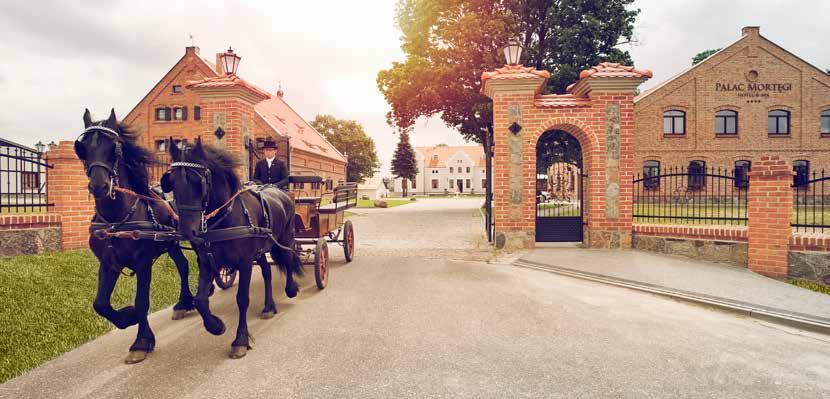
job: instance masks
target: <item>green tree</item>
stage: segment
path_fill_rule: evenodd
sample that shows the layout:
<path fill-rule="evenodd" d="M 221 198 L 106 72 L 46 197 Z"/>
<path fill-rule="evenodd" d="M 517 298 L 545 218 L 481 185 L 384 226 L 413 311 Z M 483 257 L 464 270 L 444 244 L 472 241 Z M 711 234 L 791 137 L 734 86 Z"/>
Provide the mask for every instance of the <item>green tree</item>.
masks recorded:
<path fill-rule="evenodd" d="M 409 135 L 407 131 L 401 131 L 400 138 L 391 163 L 391 171 L 394 176 L 402 179 L 403 196 L 407 196 L 408 186 L 408 181 L 413 181 L 418 173 L 415 152 L 409 140 Z"/>
<path fill-rule="evenodd" d="M 700 52 L 694 56 L 692 60 L 692 64 L 693 66 L 703 61 L 715 53 L 721 50 L 721 48 L 716 48 L 718 49 L 711 49 Z"/>
<path fill-rule="evenodd" d="M 630 54 L 617 46 L 633 40 L 633 24 L 640 10 L 629 8 L 634 0 L 399 0 L 396 11 L 396 22 L 402 33 L 402 49 L 406 57 L 403 62 L 394 62 L 390 68 L 378 73 L 377 84 L 392 109 L 387 115 L 387 122 L 402 129 L 409 129 L 419 117 L 439 116 L 446 125 L 457 130 L 467 139 L 482 144 L 486 156 L 487 180 L 491 182 L 492 128 L 492 102 L 480 93 L 482 72 L 503 66 L 505 62 L 501 50 L 509 40 L 518 38 L 524 45 L 523 64 L 552 72 L 545 92 L 563 92 L 566 86 L 576 80 L 580 71 L 604 61 L 632 64 Z"/>
<path fill-rule="evenodd" d="M 330 115 L 317 115 L 310 124 L 319 132 L 339 151 L 348 156 L 347 175 L 347 181 L 352 182 L 362 183 L 367 179 L 373 177 L 380 166 L 373 139 L 366 134 L 362 126 L 355 121 L 338 119 Z"/>

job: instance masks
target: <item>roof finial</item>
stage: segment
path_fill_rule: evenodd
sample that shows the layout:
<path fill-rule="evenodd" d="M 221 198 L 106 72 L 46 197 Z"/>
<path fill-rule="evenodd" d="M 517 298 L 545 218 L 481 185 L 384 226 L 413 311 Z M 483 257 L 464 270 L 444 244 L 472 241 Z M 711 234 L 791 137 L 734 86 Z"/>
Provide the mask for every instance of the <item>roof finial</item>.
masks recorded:
<path fill-rule="evenodd" d="M 278 81 L 278 86 L 277 95 L 278 97 L 283 98 L 284 94 L 284 91 L 282 90 L 281 81 Z"/>
<path fill-rule="evenodd" d="M 191 42 L 191 47 L 195 47 L 194 36 L 193 34 L 189 34 L 189 38 Z"/>

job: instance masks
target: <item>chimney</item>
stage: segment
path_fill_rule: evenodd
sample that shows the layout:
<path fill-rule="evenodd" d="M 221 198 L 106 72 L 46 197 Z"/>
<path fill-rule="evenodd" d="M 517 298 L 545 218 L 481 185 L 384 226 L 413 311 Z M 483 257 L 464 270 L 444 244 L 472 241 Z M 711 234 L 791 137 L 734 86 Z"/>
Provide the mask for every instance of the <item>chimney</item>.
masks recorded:
<path fill-rule="evenodd" d="M 193 46 L 187 46 L 186 49 L 186 54 L 191 54 L 198 55 L 199 53 L 199 47 Z"/>
<path fill-rule="evenodd" d="M 760 27 L 758 26 L 747 26 L 742 28 L 741 33 L 742 31 L 742 36 L 759 36 L 760 34 Z"/>
<path fill-rule="evenodd" d="M 217 53 L 216 56 L 215 68 L 215 72 L 220 76 L 224 76 L 225 75 L 225 71 L 224 67 L 223 60 L 224 53 Z"/>

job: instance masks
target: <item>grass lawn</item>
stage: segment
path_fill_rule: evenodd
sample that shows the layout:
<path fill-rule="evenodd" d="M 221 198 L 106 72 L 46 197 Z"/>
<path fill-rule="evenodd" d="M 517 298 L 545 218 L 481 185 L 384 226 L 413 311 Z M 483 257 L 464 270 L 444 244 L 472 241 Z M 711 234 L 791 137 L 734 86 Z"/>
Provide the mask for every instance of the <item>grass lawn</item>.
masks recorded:
<path fill-rule="evenodd" d="M 787 282 L 796 286 L 825 294 L 830 295 L 830 286 L 824 285 L 820 283 L 814 281 L 799 279 L 791 279 Z"/>
<path fill-rule="evenodd" d="M 18 375 L 52 358 L 113 329 L 112 325 L 93 311 L 92 305 L 97 285 L 98 261 L 89 250 L 79 250 L 35 255 L 29 255 L 0 258 L 0 325 L 3 331 L 0 337 L 0 383 Z M 151 310 L 155 311 L 173 305 L 178 300 L 179 278 L 173 263 L 168 256 L 162 256 L 155 264 L 151 292 Z M 113 295 L 113 305 L 116 309 L 133 303 L 135 288 L 135 279 L 122 276 L 119 280 Z M 195 290 L 198 270 L 193 253 L 187 252 L 191 267 L 190 278 L 191 290 Z"/>
<path fill-rule="evenodd" d="M 387 204 L 389 208 L 407 204 L 413 202 L 408 199 L 383 199 Z M 374 200 L 368 200 L 358 199 L 357 208 L 374 208 Z"/>

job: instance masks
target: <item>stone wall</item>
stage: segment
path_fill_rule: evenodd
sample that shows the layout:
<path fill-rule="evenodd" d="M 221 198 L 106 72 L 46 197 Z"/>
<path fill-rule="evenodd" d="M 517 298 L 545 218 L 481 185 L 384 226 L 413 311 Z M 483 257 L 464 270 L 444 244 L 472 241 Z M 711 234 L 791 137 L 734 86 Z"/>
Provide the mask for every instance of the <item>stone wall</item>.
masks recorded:
<path fill-rule="evenodd" d="M 0 216 L 0 256 L 9 256 L 27 254 L 33 254 L 51 251 L 57 251 L 61 249 L 61 219 L 59 214 L 50 213 L 38 215 L 6 215 Z"/>
<path fill-rule="evenodd" d="M 748 257 L 747 228 L 738 226 L 698 226 L 634 224 L 633 231 L 632 247 L 636 249 L 686 257 L 746 267 Z"/>

